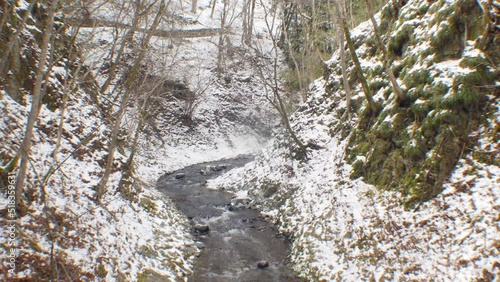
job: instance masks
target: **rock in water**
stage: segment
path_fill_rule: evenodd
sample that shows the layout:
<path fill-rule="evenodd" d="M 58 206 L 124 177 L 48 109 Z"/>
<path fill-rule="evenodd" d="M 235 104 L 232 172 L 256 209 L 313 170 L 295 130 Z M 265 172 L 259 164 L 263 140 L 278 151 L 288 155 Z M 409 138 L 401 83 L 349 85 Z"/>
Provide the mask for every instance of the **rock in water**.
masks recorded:
<path fill-rule="evenodd" d="M 233 210 L 236 209 L 244 208 L 248 207 L 248 206 L 251 201 L 251 199 L 249 198 L 233 198 L 231 201 L 230 205 Z"/>
<path fill-rule="evenodd" d="M 194 227 L 195 230 L 199 232 L 205 233 L 209 231 L 209 227 L 208 225 L 196 224 Z"/>
<path fill-rule="evenodd" d="M 178 173 L 175 177 L 176 179 L 180 179 L 185 178 L 186 174 L 184 173 Z"/>
<path fill-rule="evenodd" d="M 257 267 L 260 268 L 266 268 L 270 266 L 268 265 L 270 265 L 268 261 L 262 260 L 264 261 L 260 261 L 257 263 Z"/>
<path fill-rule="evenodd" d="M 222 165 L 211 166 L 207 166 L 207 169 L 211 171 L 217 172 L 227 169 L 227 165 L 222 164 Z"/>

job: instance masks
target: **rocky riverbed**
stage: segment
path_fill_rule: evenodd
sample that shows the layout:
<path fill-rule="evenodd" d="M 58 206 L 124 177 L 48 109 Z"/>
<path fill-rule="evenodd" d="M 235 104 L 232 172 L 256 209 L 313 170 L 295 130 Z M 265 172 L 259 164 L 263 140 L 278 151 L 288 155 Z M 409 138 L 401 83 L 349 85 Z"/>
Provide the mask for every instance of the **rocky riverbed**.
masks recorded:
<path fill-rule="evenodd" d="M 257 210 L 247 208 L 248 202 L 244 199 L 235 199 L 232 194 L 222 191 L 210 190 L 205 187 L 206 181 L 219 175 L 232 168 L 241 166 L 252 160 L 251 156 L 240 158 L 194 165 L 179 171 L 162 176 L 158 181 L 157 188 L 173 199 L 179 209 L 191 220 L 193 228 L 192 232 L 199 240 L 198 244 L 203 250 L 194 266 L 194 274 L 189 277 L 189 281 L 240 281 L 258 281 L 262 282 L 293 281 L 299 281 L 294 275 L 287 263 L 287 255 L 288 245 L 285 237 L 277 233 L 275 226 L 271 223 Z"/>

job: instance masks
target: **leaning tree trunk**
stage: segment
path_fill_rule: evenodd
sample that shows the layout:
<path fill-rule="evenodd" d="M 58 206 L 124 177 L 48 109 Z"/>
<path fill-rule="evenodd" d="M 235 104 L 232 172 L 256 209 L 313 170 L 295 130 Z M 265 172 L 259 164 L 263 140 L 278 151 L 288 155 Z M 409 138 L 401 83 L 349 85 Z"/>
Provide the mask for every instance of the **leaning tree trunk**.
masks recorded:
<path fill-rule="evenodd" d="M 109 75 L 104 83 L 101 87 L 101 93 L 105 93 L 110 86 L 114 79 L 116 75 L 116 70 L 121 60 L 124 53 L 127 42 L 128 41 L 133 39 L 135 33 L 134 29 L 138 26 L 141 14 L 138 6 L 134 13 L 134 16 L 132 22 L 132 28 L 128 30 L 121 43 L 116 57 L 114 61 L 110 63 Z"/>
<path fill-rule="evenodd" d="M 345 52 L 345 44 L 344 39 L 345 41 L 343 30 L 342 28 L 339 28 L 340 33 L 339 40 L 339 45 L 341 61 L 341 66 L 343 83 L 346 94 L 346 113 L 348 117 L 348 120 L 351 120 L 351 112 L 350 107 L 352 92 L 349 82 L 347 74 L 347 66 Z"/>
<path fill-rule="evenodd" d="M 37 2 L 37 0 L 33 0 L 30 4 L 27 10 L 25 11 L 19 24 L 17 27 L 15 32 L 11 33 L 7 40 L 6 48 L 4 52 L 0 61 L 0 73 L 6 72 L 7 71 L 6 67 L 8 66 L 8 62 L 9 56 L 16 43 L 16 42 L 19 38 L 19 36 L 23 31 L 26 25 L 26 22 L 29 17 L 34 6 Z M 5 10 L 3 16 L 5 16 L 6 12 Z M 13 3 L 11 3 L 11 5 L 16 5 Z M 12 15 L 13 17 L 16 15 Z"/>
<path fill-rule="evenodd" d="M 376 41 L 378 46 L 382 53 L 383 57 L 383 62 L 385 69 L 393 88 L 397 95 L 400 101 L 403 101 L 407 98 L 403 90 L 400 86 L 392 70 L 389 55 L 386 47 L 381 38 L 379 30 L 378 25 L 373 15 L 372 8 L 372 4 L 370 0 L 365 0 L 366 5 L 370 20 L 373 26 Z"/>
<path fill-rule="evenodd" d="M 372 111 L 376 111 L 377 108 L 372 96 L 371 92 L 364 75 L 353 43 L 351 38 L 350 33 L 346 20 L 342 17 L 341 21 L 348 47 L 350 51 L 352 59 L 355 65 L 355 68 L 363 90 L 365 97 L 368 102 L 369 106 Z"/>
<path fill-rule="evenodd" d="M 195 0 L 192 0 L 192 7 L 191 11 L 194 15 L 197 11 L 197 2 L 199 1 Z"/>
<path fill-rule="evenodd" d="M 47 22 L 40 47 L 41 50 L 37 70 L 35 76 L 35 82 L 32 95 L 32 101 L 30 113 L 28 119 L 25 134 L 20 149 L 21 163 L 15 188 L 15 203 L 17 208 L 21 200 L 24 189 L 28 164 L 32 141 L 33 130 L 39 114 L 42 93 L 42 85 L 46 64 L 49 47 L 49 42 L 52 35 L 54 16 L 58 6 L 59 0 L 53 0 L 50 4 L 48 13 Z"/>
<path fill-rule="evenodd" d="M 111 173 L 114 160 L 114 154 L 116 149 L 118 138 L 119 129 L 132 91 L 132 87 L 139 72 L 143 58 L 145 57 L 146 51 L 153 34 L 157 29 L 161 21 L 164 9 L 165 9 L 165 1 L 161 0 L 160 7 L 157 13 L 150 29 L 146 36 L 141 42 L 140 51 L 136 60 L 135 61 L 125 85 L 125 92 L 122 97 L 116 119 L 112 131 L 109 143 L 109 150 L 104 174 L 97 187 L 96 196 L 95 198 L 98 203 L 101 203 L 102 199 L 106 192 L 106 187 Z"/>

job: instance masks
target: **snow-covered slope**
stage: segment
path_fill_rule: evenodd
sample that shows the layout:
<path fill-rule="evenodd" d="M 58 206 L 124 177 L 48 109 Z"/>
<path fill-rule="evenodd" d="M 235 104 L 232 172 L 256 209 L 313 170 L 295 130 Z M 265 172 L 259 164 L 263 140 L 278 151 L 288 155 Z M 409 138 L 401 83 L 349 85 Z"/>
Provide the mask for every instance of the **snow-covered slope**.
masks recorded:
<path fill-rule="evenodd" d="M 27 280 L 104 281 L 185 280 L 198 249 L 193 243 L 187 219 L 177 212 L 170 200 L 155 190 L 154 186 L 161 173 L 178 169 L 191 164 L 256 152 L 266 143 L 276 118 L 264 100 L 262 88 L 254 77 L 248 57 L 240 42 L 241 34 L 233 33 L 228 37 L 232 44 L 233 57 L 228 57 L 224 75 L 215 71 L 218 37 L 174 38 L 154 37 L 145 60 L 145 69 L 152 74 L 167 78 L 169 82 L 182 83 L 191 89 L 209 84 L 191 120 L 181 119 L 183 100 L 173 99 L 169 93 L 152 102 L 150 107 L 152 115 L 141 138 L 133 184 L 134 194 L 131 201 L 117 188 L 122 177 L 122 166 L 130 153 L 127 144 L 122 144 L 115 155 L 114 168 L 101 206 L 94 201 L 95 189 L 102 176 L 107 154 L 111 115 L 117 109 L 111 101 L 115 96 L 97 92 L 95 82 L 104 83 L 106 58 L 115 32 L 120 35 L 124 30 L 103 26 L 92 28 L 83 26 L 77 40 L 85 66 L 93 75 L 80 78 L 71 94 L 66 93 L 65 80 L 75 75 L 74 66 L 63 60 L 54 65 L 48 75 L 48 89 L 33 136 L 33 146 L 27 184 L 29 201 L 23 208 L 23 216 L 16 219 L 18 229 L 14 246 L 9 245 L 8 236 L 0 237 L 0 247 L 5 256 L 12 246 L 18 255 L 14 277 Z M 1 165 L 5 166 L 17 154 L 31 104 L 30 89 L 19 88 L 12 94 L 13 86 L 2 80 L 0 86 L 0 147 Z M 170 1 L 173 21 L 167 21 L 161 29 L 204 29 L 217 28 L 223 6 L 219 1 L 212 19 L 208 0 L 201 0 L 196 14 L 190 14 L 190 1 Z M 24 32 L 21 64 L 29 76 L 34 69 L 43 22 L 35 17 L 28 21 L 28 27 Z M 104 20 L 118 18 L 121 24 L 128 24 L 132 15 L 120 11 L 122 1 L 108 2 L 109 6 L 102 6 L 96 1 L 95 17 Z M 122 125 L 123 131 L 129 133 L 121 142 L 131 141 L 137 115 L 134 107 L 130 107 Z M 58 157 L 53 159 L 61 113 L 61 105 L 64 94 L 68 99 Z M 56 48 L 70 47 L 68 37 L 58 34 L 55 40 Z M 120 83 L 120 77 L 130 62 L 124 59 L 112 84 Z M 0 206 L 3 212 L 8 203 L 7 187 L 2 187 Z M 6 279 L 10 264 L 3 260 L 0 269 L 0 280 Z M 7 216 L 2 213 L 0 231 L 7 232 Z M 26 9 L 29 5 L 24 1 L 19 1 L 19 9 Z M 133 48 L 127 45 L 125 53 L 133 57 Z M 56 56 L 65 55 L 65 49 L 56 49 Z M 237 15 L 242 6 L 239 0 L 234 8 Z M 231 24 L 239 31 L 239 19 Z M 258 6 L 256 17 L 261 16 Z"/>
<path fill-rule="evenodd" d="M 352 33 L 363 68 L 369 79 L 376 101 L 382 109 L 377 116 L 368 122 L 362 89 L 357 85 L 353 102 L 353 121 L 346 121 L 346 106 L 341 77 L 339 52 L 335 53 L 329 62 L 331 73 L 311 85 L 310 98 L 291 118 L 298 137 L 305 143 L 313 142 L 318 149 L 308 151 L 308 161 L 295 160 L 293 145 L 286 145 L 286 137 L 276 137 L 255 161 L 218 179 L 209 182 L 209 187 L 237 191 L 239 196 L 251 196 L 254 205 L 264 207 L 280 226 L 280 230 L 291 235 L 293 240 L 291 258 L 301 276 L 311 281 L 406 281 L 413 280 L 452 281 L 491 281 L 500 278 L 500 224 L 500 165 L 498 161 L 500 142 L 498 127 L 500 119 L 498 77 L 492 64 L 484 63 L 490 56 L 474 47 L 478 32 L 462 45 L 456 43 L 453 28 L 446 29 L 458 15 L 464 20 L 479 8 L 475 1 L 441 1 L 431 2 L 411 0 L 402 7 L 389 41 L 396 55 L 394 69 L 399 69 L 399 81 L 410 97 L 406 104 L 398 105 L 376 52 L 370 22 L 363 23 Z M 433 169 L 430 163 L 444 163 L 453 151 L 439 151 L 453 138 L 434 142 L 442 130 L 455 130 L 455 136 L 467 136 L 473 141 L 457 158 L 441 187 L 437 183 L 433 190 L 442 192 L 426 201 L 415 201 L 414 195 L 420 190 L 401 180 L 406 177 L 418 183 L 419 176 Z M 398 166 L 390 167 L 388 161 L 400 150 L 413 143 L 412 138 L 405 138 L 396 146 L 378 156 L 373 153 L 388 140 L 414 132 L 425 131 L 425 124 L 435 122 L 435 116 L 458 112 L 469 117 L 470 126 L 459 132 L 454 122 L 460 119 L 438 121 L 435 135 L 415 134 L 411 136 L 427 145 L 421 165 L 413 170 L 408 169 L 412 159 L 402 153 L 396 164 L 408 166 L 398 175 Z M 389 173 L 402 179 L 388 183 L 373 181 L 372 176 L 385 177 Z M 418 113 L 419 106 L 432 104 L 422 112 L 400 120 L 407 108 Z M 464 94 L 459 90 L 472 85 L 488 91 Z M 473 106 L 481 101 L 467 95 L 478 95 L 486 98 L 480 109 Z M 486 79 L 474 81 L 460 79 L 478 74 Z M 394 9 L 387 5 L 377 19 L 388 20 L 384 13 Z M 411 73 L 428 73 L 422 81 Z M 448 36 L 443 45 L 437 44 L 440 36 Z M 370 165 L 372 171 L 365 174 L 358 172 Z M 480 110 L 483 118 L 473 118 Z M 378 170 L 373 161 L 380 160 Z M 450 85 L 438 91 L 441 84 Z M 380 185 L 378 189 L 366 181 Z M 383 130 L 390 132 L 384 138 Z M 351 83 L 357 79 L 350 75 Z M 353 64 L 348 71 L 353 74 Z"/>
<path fill-rule="evenodd" d="M 192 246 L 193 242 L 188 232 L 186 220 L 176 212 L 169 200 L 155 190 L 147 189 L 140 193 L 138 202 L 131 202 L 123 198 L 115 189 L 120 175 L 119 171 L 114 174 L 109 195 L 105 199 L 102 206 L 93 201 L 94 190 L 102 172 L 100 164 L 106 154 L 104 150 L 102 136 L 106 128 L 88 96 L 80 90 L 69 99 L 67 116 L 64 121 L 64 132 L 58 161 L 54 161 L 51 155 L 54 149 L 59 112 L 50 110 L 43 105 L 34 139 L 28 186 L 35 193 L 29 197 L 37 198 L 43 196 L 44 201 L 36 201 L 25 207 L 26 215 L 16 220 L 18 231 L 15 245 L 7 245 L 8 236 L 2 236 L 0 242 L 5 253 L 12 246 L 18 253 L 16 264 L 15 277 L 42 280 L 57 274 L 63 280 L 94 280 L 100 278 L 110 281 L 120 278 L 133 279 L 139 274 L 150 271 L 175 279 L 189 273 L 189 266 L 198 250 Z M 15 155 L 29 107 L 14 102 L 6 92 L 0 103 L 0 110 L 9 115 L 1 120 L 2 139 L 10 142 L 2 143 L 2 152 Z M 42 185 L 41 181 L 49 172 L 51 167 L 59 167 Z M 50 267 L 51 259 L 57 261 L 57 268 L 66 272 L 53 271 Z M 1 193 L 0 206 L 7 207 L 7 198 Z M 2 275 L 6 275 L 10 267 L 6 262 L 2 267 Z M 2 218 L 2 229 L 7 227 L 6 218 Z M 54 78 L 53 83 L 60 83 Z"/>

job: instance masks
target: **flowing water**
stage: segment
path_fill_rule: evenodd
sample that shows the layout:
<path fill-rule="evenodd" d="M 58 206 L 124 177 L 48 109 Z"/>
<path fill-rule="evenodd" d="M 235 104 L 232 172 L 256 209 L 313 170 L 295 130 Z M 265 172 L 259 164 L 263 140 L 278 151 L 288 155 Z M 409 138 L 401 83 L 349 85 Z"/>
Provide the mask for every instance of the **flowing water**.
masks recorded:
<path fill-rule="evenodd" d="M 194 265 L 194 274 L 189 277 L 189 281 L 204 282 L 218 281 L 225 282 L 236 281 L 240 282 L 253 281 L 264 282 L 299 281 L 294 275 L 287 264 L 287 255 L 288 245 L 286 239 L 277 232 L 275 226 L 266 220 L 258 210 L 248 209 L 244 207 L 234 208 L 230 205 L 232 197 L 230 193 L 222 191 L 216 191 L 205 188 L 206 181 L 219 175 L 233 168 L 241 166 L 250 161 L 251 157 L 240 157 L 240 158 L 194 165 L 179 171 L 162 176 L 158 181 L 157 188 L 173 199 L 179 210 L 183 212 L 191 221 L 193 225 L 193 233 L 204 246 L 203 251 Z M 259 262 L 264 264 L 258 267 Z M 270 265 L 263 268 L 266 263 Z M 209 230 L 205 231 L 207 225 Z"/>

